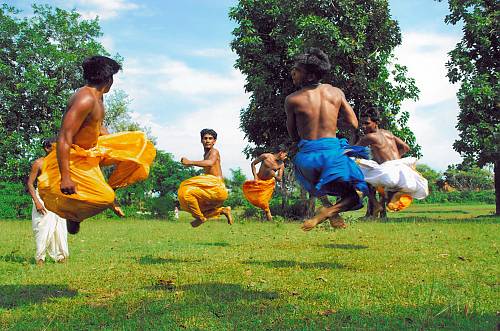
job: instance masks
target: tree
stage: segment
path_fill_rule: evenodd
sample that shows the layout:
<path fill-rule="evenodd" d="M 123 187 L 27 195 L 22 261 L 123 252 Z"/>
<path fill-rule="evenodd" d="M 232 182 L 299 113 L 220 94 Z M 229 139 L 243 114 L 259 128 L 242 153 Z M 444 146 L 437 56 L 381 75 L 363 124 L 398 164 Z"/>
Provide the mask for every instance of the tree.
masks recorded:
<path fill-rule="evenodd" d="M 470 167 L 461 165 L 450 165 L 447 169 L 444 174 L 446 182 L 454 188 L 460 191 L 468 191 L 491 190 L 493 187 L 493 177 L 491 172 L 487 170 L 474 166 Z"/>
<path fill-rule="evenodd" d="M 420 149 L 408 125 L 409 113 L 400 109 L 402 100 L 417 98 L 418 90 L 413 79 L 408 77 L 406 67 L 394 63 L 393 49 L 402 42 L 398 23 L 390 17 L 387 1 L 373 0 L 336 0 L 241 0 L 230 10 L 229 17 L 239 24 L 233 31 L 234 38 L 231 45 L 238 56 L 235 67 L 246 75 L 246 91 L 251 93 L 249 107 L 240 111 L 240 126 L 250 143 L 244 150 L 247 157 L 256 156 L 256 151 L 267 150 L 288 140 L 285 122 L 286 117 L 283 107 L 286 96 L 295 90 L 290 77 L 290 70 L 293 64 L 293 58 L 305 48 L 313 46 L 319 47 L 328 54 L 332 65 L 331 73 L 324 80 L 342 89 L 358 114 L 365 106 L 377 106 L 384 110 L 382 114 L 382 125 L 406 141 L 412 148 L 411 155 L 420 156 Z"/>
<path fill-rule="evenodd" d="M 97 19 L 85 20 L 75 11 L 68 12 L 62 9 L 33 5 L 33 16 L 19 18 L 20 12 L 14 8 L 3 4 L 0 9 L 0 162 L 3 166 L 0 171 L 0 180 L 15 181 L 22 181 L 28 172 L 31 161 L 42 154 L 42 150 L 39 146 L 42 139 L 55 135 L 58 131 L 68 98 L 74 90 L 84 84 L 80 65 L 86 57 L 97 54 L 109 55 L 98 40 L 102 33 Z M 116 59 L 121 60 L 117 54 Z"/>
<path fill-rule="evenodd" d="M 438 187 L 438 183 L 442 180 L 443 174 L 433 169 L 429 166 L 425 164 L 418 164 L 416 167 L 417 172 L 419 172 L 423 177 L 427 179 L 428 183 L 429 189 L 432 192 L 437 191 Z"/>
<path fill-rule="evenodd" d="M 496 0 L 448 0 L 450 12 L 446 17 L 444 22 L 455 25 L 460 22 L 463 24 L 463 37 L 453 50 L 448 53 L 450 58 L 446 65 L 448 70 L 447 76 L 452 83 L 461 83 L 457 96 L 460 109 L 457 126 L 459 133 L 459 138 L 452 147 L 464 157 L 466 163 L 474 163 L 481 167 L 488 164 L 493 164 L 494 170 L 496 201 L 496 214 L 500 216 L 500 95 L 499 90 L 500 46 L 499 42 L 500 8 Z"/>

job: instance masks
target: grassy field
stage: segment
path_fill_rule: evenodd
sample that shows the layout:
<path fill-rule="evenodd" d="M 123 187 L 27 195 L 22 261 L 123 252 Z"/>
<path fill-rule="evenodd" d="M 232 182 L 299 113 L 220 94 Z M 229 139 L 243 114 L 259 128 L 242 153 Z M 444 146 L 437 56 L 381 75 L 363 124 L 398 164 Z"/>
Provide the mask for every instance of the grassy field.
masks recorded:
<path fill-rule="evenodd" d="M 416 205 L 384 222 L 361 222 L 350 216 L 350 228 L 336 231 L 324 225 L 306 234 L 299 229 L 299 223 L 266 223 L 236 220 L 236 224 L 230 227 L 222 221 L 212 221 L 192 230 L 184 213 L 179 222 L 148 220 L 90 220 L 83 223 L 80 235 L 70 237 L 70 260 L 65 264 L 46 263 L 42 268 L 33 265 L 34 242 L 29 221 L 0 221 L 0 329 L 101 329 L 230 330 L 381 330 L 428 330 L 437 329 L 460 330 L 495 330 L 499 321 L 499 253 L 500 223 L 498 218 L 476 216 L 491 214 L 493 205 Z"/>

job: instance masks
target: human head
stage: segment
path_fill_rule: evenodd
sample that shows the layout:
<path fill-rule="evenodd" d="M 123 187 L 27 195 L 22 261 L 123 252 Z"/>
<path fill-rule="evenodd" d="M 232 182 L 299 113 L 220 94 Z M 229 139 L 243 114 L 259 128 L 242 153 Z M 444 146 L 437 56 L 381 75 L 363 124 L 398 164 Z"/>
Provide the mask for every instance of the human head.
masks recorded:
<path fill-rule="evenodd" d="M 95 86 L 105 86 L 104 93 L 108 92 L 113 82 L 113 75 L 117 73 L 121 68 L 120 64 L 119 64 L 114 60 L 108 57 L 104 56 L 92 56 L 84 60 L 82 64 L 83 70 L 83 74 L 84 78 L 88 84 Z"/>
<path fill-rule="evenodd" d="M 212 148 L 215 143 L 217 139 L 217 133 L 212 129 L 204 129 L 200 131 L 201 141 L 202 145 L 203 143 L 204 148 L 208 149 Z"/>
<path fill-rule="evenodd" d="M 47 154 L 51 152 L 52 148 L 52 144 L 56 142 L 57 140 L 57 138 L 55 137 L 49 137 L 51 138 L 44 139 L 42 142 L 42 146 L 45 151 Z"/>
<path fill-rule="evenodd" d="M 380 111 L 375 107 L 369 107 L 362 112 L 361 117 L 361 126 L 364 132 L 366 133 L 370 133 L 374 132 L 378 130 L 378 126 L 380 122 Z"/>
<path fill-rule="evenodd" d="M 322 78 L 330 71 L 331 67 L 328 56 L 323 51 L 318 48 L 313 47 L 307 49 L 305 52 L 297 56 L 291 73 L 294 85 L 299 86 L 309 84 L 319 83 Z"/>
<path fill-rule="evenodd" d="M 277 155 L 278 159 L 283 161 L 287 158 L 288 152 L 286 146 L 283 144 L 281 144 L 274 149 L 274 153 Z"/>

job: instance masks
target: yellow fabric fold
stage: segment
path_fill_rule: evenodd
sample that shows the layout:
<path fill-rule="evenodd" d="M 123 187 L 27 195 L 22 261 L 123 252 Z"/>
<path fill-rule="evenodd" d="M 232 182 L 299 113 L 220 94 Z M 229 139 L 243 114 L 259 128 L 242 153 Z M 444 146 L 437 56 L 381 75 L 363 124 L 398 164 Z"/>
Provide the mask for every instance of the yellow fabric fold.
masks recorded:
<path fill-rule="evenodd" d="M 268 180 L 249 180 L 244 183 L 242 187 L 245 198 L 253 205 L 266 211 L 270 210 L 269 209 L 269 202 L 271 199 L 274 191 L 275 185 L 275 178 L 272 178 Z"/>
<path fill-rule="evenodd" d="M 97 214 L 110 207 L 113 203 L 115 195 L 114 189 L 124 187 L 147 178 L 149 174 L 150 166 L 156 155 L 156 150 L 143 132 L 133 131 L 100 136 L 95 147 L 87 150 L 73 144 L 70 150 L 70 170 L 71 178 L 76 184 L 77 194 L 65 195 L 60 191 L 60 183 L 61 179 L 57 159 L 56 148 L 44 158 L 41 174 L 38 178 L 38 189 L 47 209 L 66 219 L 81 221 Z M 106 182 L 99 165 L 114 165 L 114 169 L 107 182 Z"/>
<path fill-rule="evenodd" d="M 204 174 L 190 178 L 182 182 L 178 190 L 178 198 L 180 203 L 181 209 L 190 213 L 195 218 L 204 222 L 209 218 L 216 217 L 220 215 L 223 209 L 222 206 L 228 196 L 228 192 L 225 186 L 223 179 L 212 175 L 208 175 Z"/>
<path fill-rule="evenodd" d="M 400 211 L 410 206 L 413 200 L 412 196 L 408 194 L 402 192 L 398 192 L 394 194 L 389 203 L 387 203 L 387 209 L 388 209 L 393 212 Z"/>

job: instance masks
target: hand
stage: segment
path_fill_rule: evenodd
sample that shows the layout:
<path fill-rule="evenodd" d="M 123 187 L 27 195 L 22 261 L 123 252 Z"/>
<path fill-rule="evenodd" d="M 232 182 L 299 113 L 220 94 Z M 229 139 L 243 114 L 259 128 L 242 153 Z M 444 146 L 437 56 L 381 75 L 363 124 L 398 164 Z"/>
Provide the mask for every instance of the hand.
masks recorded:
<path fill-rule="evenodd" d="M 35 207 L 38 213 L 44 215 L 48 212 L 47 211 L 41 203 L 37 202 L 35 203 Z"/>
<path fill-rule="evenodd" d="M 190 162 L 187 158 L 183 157 L 181 159 L 181 163 L 185 166 L 190 166 Z"/>
<path fill-rule="evenodd" d="M 257 182 L 259 180 L 257 176 L 255 174 L 254 176 L 254 181 Z"/>
<path fill-rule="evenodd" d="M 76 185 L 69 177 L 67 178 L 62 178 L 60 188 L 62 193 L 68 195 L 74 194 L 77 193 L 76 186 Z"/>

